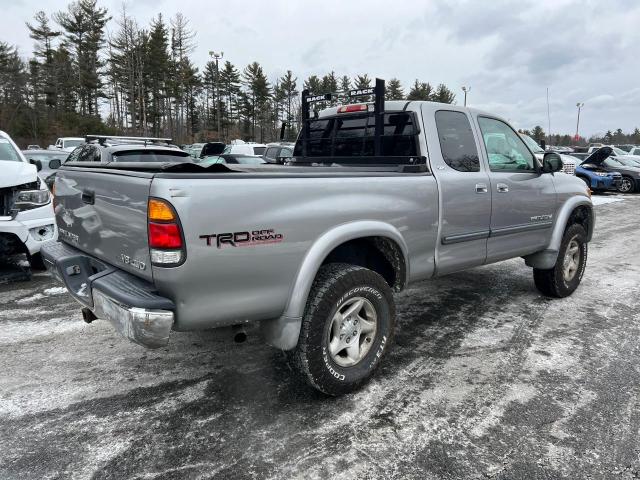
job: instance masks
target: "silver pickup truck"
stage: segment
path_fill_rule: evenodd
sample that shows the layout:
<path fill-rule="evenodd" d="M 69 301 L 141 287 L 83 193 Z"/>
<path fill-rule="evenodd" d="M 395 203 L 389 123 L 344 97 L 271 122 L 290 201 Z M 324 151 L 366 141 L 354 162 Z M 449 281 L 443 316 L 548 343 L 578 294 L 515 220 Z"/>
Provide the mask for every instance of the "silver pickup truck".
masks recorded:
<path fill-rule="evenodd" d="M 452 105 L 418 101 L 384 101 L 384 83 L 378 79 L 374 88 L 344 92 L 338 97 L 345 105 L 313 112 L 314 105 L 336 101 L 336 94 L 312 95 L 303 91 L 303 125 L 293 156 L 283 165 L 227 165 L 217 162 L 206 167 L 151 143 L 136 147 L 110 146 L 94 138 L 57 172 L 54 207 L 61 240 L 42 250 L 46 265 L 82 305 L 85 320 L 107 319 L 130 340 L 151 348 L 167 345 L 170 331 L 187 331 L 259 322 L 267 343 L 287 351 L 292 364 L 311 386 L 335 396 L 357 388 L 369 379 L 392 342 L 395 320 L 394 295 L 410 283 L 520 256 L 533 271 L 534 285 L 545 295 L 564 298 L 578 287 L 584 272 L 595 220 L 589 189 L 578 178 L 559 172 L 563 165 L 557 154 L 547 153 L 541 163 L 505 120 L 489 113 Z"/>

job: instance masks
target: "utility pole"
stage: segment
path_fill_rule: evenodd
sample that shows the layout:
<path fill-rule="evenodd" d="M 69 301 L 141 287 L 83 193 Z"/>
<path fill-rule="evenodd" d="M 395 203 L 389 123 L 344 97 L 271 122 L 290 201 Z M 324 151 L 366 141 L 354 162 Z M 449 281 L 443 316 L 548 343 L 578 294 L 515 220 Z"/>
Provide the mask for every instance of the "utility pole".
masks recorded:
<path fill-rule="evenodd" d="M 580 113 L 583 106 L 584 108 L 584 103 L 582 102 L 578 102 L 576 105 L 578 110 L 577 114 L 577 118 L 576 135 L 575 137 L 576 143 L 579 139 L 579 131 Z"/>
<path fill-rule="evenodd" d="M 471 87 L 463 86 L 462 85 L 462 90 L 464 93 L 464 105 L 466 108 L 467 104 L 467 93 L 471 91 Z"/>
<path fill-rule="evenodd" d="M 216 84 L 216 92 L 217 114 L 217 123 L 218 141 L 222 141 L 221 130 L 221 103 L 220 99 L 219 72 L 219 60 L 223 57 L 224 53 L 222 51 L 218 53 L 210 50 L 209 55 L 214 57 L 215 61 L 216 69 L 216 78 L 215 82 Z"/>
<path fill-rule="evenodd" d="M 549 97 L 549 89 L 547 86 L 546 93 L 547 106 L 548 126 L 548 145 L 552 145 L 551 128 L 550 114 Z"/>

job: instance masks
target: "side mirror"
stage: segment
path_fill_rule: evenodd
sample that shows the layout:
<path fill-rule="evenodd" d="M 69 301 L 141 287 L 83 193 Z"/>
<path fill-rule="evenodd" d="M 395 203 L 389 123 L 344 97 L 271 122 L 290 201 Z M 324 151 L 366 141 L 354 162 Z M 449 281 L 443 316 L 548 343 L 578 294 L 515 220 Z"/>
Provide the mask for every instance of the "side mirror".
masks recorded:
<path fill-rule="evenodd" d="M 60 159 L 53 159 L 49 161 L 49 168 L 53 170 L 55 169 L 59 169 L 62 163 Z"/>
<path fill-rule="evenodd" d="M 42 169 L 42 164 L 40 160 L 30 159 L 29 162 L 30 164 L 35 165 L 38 172 L 40 172 Z"/>
<path fill-rule="evenodd" d="M 543 173 L 552 173 L 560 171 L 563 169 L 563 163 L 560 156 L 554 152 L 549 152 L 544 154 L 543 161 Z"/>

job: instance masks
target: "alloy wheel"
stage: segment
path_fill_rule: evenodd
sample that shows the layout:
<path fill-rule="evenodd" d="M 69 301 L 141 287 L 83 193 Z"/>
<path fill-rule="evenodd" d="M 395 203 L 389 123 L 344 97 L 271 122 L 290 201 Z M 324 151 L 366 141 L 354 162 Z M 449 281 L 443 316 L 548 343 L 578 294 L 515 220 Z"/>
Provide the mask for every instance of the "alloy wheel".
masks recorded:
<path fill-rule="evenodd" d="M 372 303 L 364 297 L 352 297 L 340 305 L 333 317 L 328 334 L 329 345 L 328 350 L 333 361 L 342 367 L 348 367 L 356 365 L 366 356 L 374 342 L 377 329 L 377 313 Z"/>

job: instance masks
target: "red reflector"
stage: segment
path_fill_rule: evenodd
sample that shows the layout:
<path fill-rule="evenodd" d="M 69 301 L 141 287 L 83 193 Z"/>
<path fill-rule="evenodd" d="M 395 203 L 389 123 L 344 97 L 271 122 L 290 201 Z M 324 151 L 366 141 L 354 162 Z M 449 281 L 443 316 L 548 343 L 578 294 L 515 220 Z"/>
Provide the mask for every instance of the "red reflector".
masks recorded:
<path fill-rule="evenodd" d="M 339 107 L 337 113 L 346 113 L 363 111 L 368 110 L 368 108 L 367 104 L 357 104 L 355 105 L 348 105 Z"/>
<path fill-rule="evenodd" d="M 162 248 L 167 249 L 178 248 L 182 248 L 182 240 L 179 227 L 174 223 L 157 223 L 149 222 L 149 246 L 152 248 Z"/>

